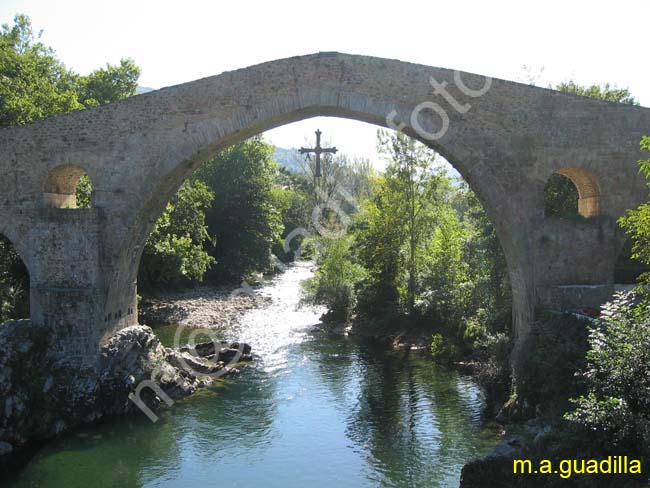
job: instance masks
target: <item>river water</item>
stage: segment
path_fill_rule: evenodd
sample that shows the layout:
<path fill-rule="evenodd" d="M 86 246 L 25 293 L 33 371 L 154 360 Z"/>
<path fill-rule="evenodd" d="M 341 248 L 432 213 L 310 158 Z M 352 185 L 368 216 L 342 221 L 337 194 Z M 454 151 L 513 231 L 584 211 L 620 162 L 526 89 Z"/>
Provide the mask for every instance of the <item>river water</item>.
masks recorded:
<path fill-rule="evenodd" d="M 463 463 L 482 454 L 498 442 L 496 432 L 481 422 L 482 397 L 472 378 L 438 368 L 425 358 L 354 341 L 322 331 L 318 326 L 321 309 L 299 305 L 300 282 L 312 274 L 309 264 L 297 264 L 262 287 L 261 292 L 271 297 L 269 306 L 248 312 L 239 323 L 225 333 L 225 337 L 249 342 L 260 357 L 240 374 L 219 382 L 217 386 L 175 403 L 155 424 L 145 418 L 113 420 L 49 442 L 36 453 L 12 487 L 199 487 L 394 487 L 457 487 Z M 161 341 L 169 343 L 173 331 L 160 328 Z"/>

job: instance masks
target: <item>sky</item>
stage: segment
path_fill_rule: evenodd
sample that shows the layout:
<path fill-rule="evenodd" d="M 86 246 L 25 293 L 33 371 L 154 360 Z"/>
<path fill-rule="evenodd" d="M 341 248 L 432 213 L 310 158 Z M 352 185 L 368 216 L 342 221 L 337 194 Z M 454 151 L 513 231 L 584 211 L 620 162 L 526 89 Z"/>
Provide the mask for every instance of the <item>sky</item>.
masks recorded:
<path fill-rule="evenodd" d="M 643 106 L 650 106 L 650 67 L 647 63 L 647 24 L 650 19 L 650 4 L 647 0 L 591 1 L 576 0 L 514 1 L 373 1 L 331 0 L 316 2 L 292 1 L 220 1 L 76 0 L 0 0 L 0 23 L 9 23 L 17 12 L 31 17 L 35 30 L 43 30 L 43 41 L 56 50 L 59 57 L 69 67 L 84 75 L 107 62 L 113 63 L 130 56 L 142 68 L 141 86 L 160 88 L 275 59 L 323 51 L 364 54 L 477 73 L 503 79 L 526 82 L 532 76 L 540 87 L 572 79 L 581 84 L 606 83 L 629 88 Z M 318 129 L 344 153 L 376 159 L 375 127 L 357 122 L 319 117 L 278 128 L 265 134 L 267 139 L 281 147 L 300 147 Z"/>

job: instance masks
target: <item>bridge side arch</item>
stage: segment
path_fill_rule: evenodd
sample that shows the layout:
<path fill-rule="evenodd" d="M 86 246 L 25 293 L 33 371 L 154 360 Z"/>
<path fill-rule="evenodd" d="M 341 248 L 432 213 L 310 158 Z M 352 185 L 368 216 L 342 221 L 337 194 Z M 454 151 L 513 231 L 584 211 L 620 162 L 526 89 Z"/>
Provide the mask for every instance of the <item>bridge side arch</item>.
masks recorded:
<path fill-rule="evenodd" d="M 578 193 L 578 213 L 582 216 L 588 218 L 598 216 L 600 212 L 600 186 L 595 174 L 591 171 L 583 167 L 574 166 L 560 169 L 557 173 L 566 177 L 575 185 Z"/>
<path fill-rule="evenodd" d="M 522 324 L 517 330 L 522 333 L 523 324 L 528 324 L 532 316 L 533 302 L 531 276 L 527 268 L 526 255 L 527 240 L 522 235 L 527 223 L 525 216 L 518 214 L 510 214 L 499 201 L 506 191 L 501 183 L 490 173 L 478 154 L 469 158 L 470 162 L 458 156 L 453 144 L 446 145 L 442 142 L 427 140 L 410 127 L 405 127 L 404 133 L 440 153 L 458 170 L 481 201 L 495 227 L 506 258 L 513 295 L 513 313 L 515 323 Z M 304 109 L 269 114 L 266 119 L 256 121 L 249 126 L 243 125 L 235 130 L 233 135 L 215 141 L 207 137 L 199 143 L 193 156 L 184 160 L 178 164 L 160 180 L 160 184 L 151 192 L 138 217 L 135 229 L 134 247 L 129 254 L 131 260 L 123 264 L 134 272 L 130 282 L 135 282 L 140 259 L 147 238 L 156 220 L 163 212 L 167 203 L 178 190 L 184 181 L 205 162 L 220 150 L 271 129 L 315 116 L 327 116 L 351 119 L 387 128 L 386 119 L 375 114 L 357 111 L 355 107 L 323 106 L 320 99 Z M 272 101 L 271 105 L 280 106 L 284 104 Z M 360 105 L 372 105 L 370 100 Z M 120 294 L 127 288 L 121 287 Z"/>

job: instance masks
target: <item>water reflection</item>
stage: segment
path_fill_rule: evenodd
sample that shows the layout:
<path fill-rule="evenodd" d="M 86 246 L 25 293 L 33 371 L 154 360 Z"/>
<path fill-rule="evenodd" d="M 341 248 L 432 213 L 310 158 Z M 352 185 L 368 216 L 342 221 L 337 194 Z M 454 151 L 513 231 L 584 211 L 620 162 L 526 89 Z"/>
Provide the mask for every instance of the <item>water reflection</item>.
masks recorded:
<path fill-rule="evenodd" d="M 321 310 L 298 307 L 299 281 L 310 275 L 309 268 L 299 265 L 263 288 L 274 302 L 263 310 L 248 313 L 239 326 L 225 333 L 225 338 L 249 341 L 263 358 L 236 378 L 221 380 L 217 387 L 180 402 L 163 414 L 159 423 L 153 424 L 146 420 L 121 420 L 87 430 L 84 439 L 72 435 L 49 444 L 38 453 L 14 486 L 119 487 L 244 486 L 285 487 L 407 487 L 456 486 L 463 461 L 482 453 L 497 441 L 494 433 L 484 429 L 480 421 L 481 397 L 471 380 L 455 373 L 439 370 L 429 361 L 407 354 L 388 351 L 376 345 L 355 343 L 314 329 Z"/>

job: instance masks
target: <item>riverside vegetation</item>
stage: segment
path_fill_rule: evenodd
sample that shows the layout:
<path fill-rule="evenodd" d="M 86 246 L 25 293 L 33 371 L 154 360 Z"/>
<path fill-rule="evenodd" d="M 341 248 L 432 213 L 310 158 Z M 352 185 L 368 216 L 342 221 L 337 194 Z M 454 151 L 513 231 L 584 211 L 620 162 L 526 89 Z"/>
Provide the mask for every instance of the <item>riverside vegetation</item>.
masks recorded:
<path fill-rule="evenodd" d="M 258 136 L 222 151 L 185 182 L 156 223 L 144 250 L 139 272 L 140 292 L 146 296 L 165 290 L 252 280 L 257 273 L 274 270 L 275 257 L 288 262 L 298 256 L 313 256 L 319 266 L 314 278 L 305 284 L 304 300 L 327 306 L 326 321 L 351 324 L 354 332 L 425 345 L 434 361 L 470 364 L 495 406 L 505 402 L 500 418 L 532 420 L 540 427 L 533 431 L 535 440 L 523 447 L 530 457 L 557 459 L 569 457 L 594 458 L 626 453 L 650 462 L 650 306 L 643 286 L 631 294 L 620 295 L 604 307 L 601 317 L 593 322 L 567 314 L 541 314 L 521 351 L 525 366 L 518 378 L 511 378 L 510 282 L 497 234 L 476 196 L 461 179 L 452 175 L 435 152 L 401 134 L 378 131 L 378 146 L 388 165 L 381 174 L 366 160 L 351 160 L 345 156 L 325 157 L 322 181 L 315 180 L 312 166 L 304 164 L 303 171 L 289 170 L 273 161 L 274 148 Z M 128 58 L 82 76 L 68 69 L 32 30 L 28 17 L 19 15 L 0 31 L 0 128 L 119 100 L 135 95 L 140 69 Z M 25 317 L 29 312 L 27 270 L 8 239 L 0 239 L 0 322 Z M 619 222 L 631 238 L 631 258 L 650 266 L 650 203 L 629 211 Z M 546 214 L 577 219 L 577 191 L 569 179 L 556 174 L 546 189 Z M 329 230 L 326 237 L 293 239 L 289 253 L 284 253 L 283 242 L 296 227 L 313 230 L 312 208 L 336 200 L 350 221 L 330 209 L 320 213 L 319 227 Z M 530 487 L 531 479 L 513 480 L 507 464 L 496 462 L 469 465 L 465 473 L 466 487 L 489 471 L 490 478 Z M 620 103 L 637 103 L 627 90 L 603 86 L 582 87 L 570 81 L 555 88 Z M 76 192 L 79 207 L 90 207 L 93 182 L 83 176 Z M 642 173 L 650 180 L 650 159 L 640 163 Z M 592 478 L 570 481 L 595 486 Z M 546 487 L 559 480 L 533 480 Z M 650 151 L 650 137 L 641 141 L 642 148 Z M 342 189 L 350 198 L 340 200 Z"/>

